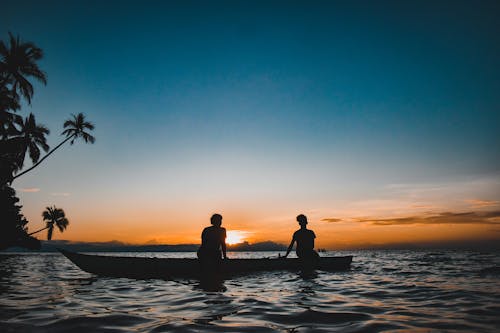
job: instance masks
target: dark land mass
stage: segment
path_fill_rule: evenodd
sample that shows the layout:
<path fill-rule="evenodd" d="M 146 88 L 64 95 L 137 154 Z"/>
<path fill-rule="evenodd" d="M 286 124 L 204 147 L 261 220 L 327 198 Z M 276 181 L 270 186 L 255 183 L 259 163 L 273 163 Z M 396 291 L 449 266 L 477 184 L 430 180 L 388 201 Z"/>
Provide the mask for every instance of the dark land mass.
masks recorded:
<path fill-rule="evenodd" d="M 178 244 L 174 245 L 162 244 L 145 244 L 141 245 L 124 243 L 119 241 L 101 242 L 76 242 L 64 240 L 54 240 L 50 241 L 41 241 L 41 250 L 30 250 L 18 247 L 12 247 L 0 252 L 57 252 L 57 247 L 76 252 L 196 252 L 200 244 Z M 341 250 L 353 251 L 362 250 L 413 250 L 417 251 L 434 250 L 444 250 L 451 249 L 477 251 L 500 251 L 500 240 L 483 240 L 467 241 L 463 241 L 431 242 L 405 243 L 379 244 L 366 243 L 349 247 L 327 248 L 332 251 Z M 268 241 L 251 244 L 247 242 L 233 245 L 228 245 L 228 251 L 252 252 L 253 251 L 286 251 L 286 245 Z"/>
<path fill-rule="evenodd" d="M 199 249 L 199 244 L 185 244 L 169 245 L 151 244 L 141 245 L 129 244 L 117 241 L 103 242 L 75 242 L 63 240 L 55 240 L 51 241 L 42 241 L 41 249 L 37 251 L 32 251 L 22 248 L 13 247 L 6 250 L 6 252 L 57 252 L 57 247 L 76 252 L 195 252 Z M 285 245 L 269 241 L 251 244 L 247 242 L 227 246 L 228 251 L 283 251 L 287 249 Z"/>

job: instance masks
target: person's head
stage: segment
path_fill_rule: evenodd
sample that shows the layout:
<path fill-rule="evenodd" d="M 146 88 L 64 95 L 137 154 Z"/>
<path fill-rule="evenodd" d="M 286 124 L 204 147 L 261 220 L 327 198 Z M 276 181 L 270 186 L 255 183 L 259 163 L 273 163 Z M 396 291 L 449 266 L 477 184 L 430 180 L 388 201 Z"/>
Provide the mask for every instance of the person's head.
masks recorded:
<path fill-rule="evenodd" d="M 297 216 L 296 219 L 301 227 L 305 227 L 306 226 L 308 222 L 307 221 L 307 217 L 305 215 L 301 214 Z"/>
<path fill-rule="evenodd" d="M 219 214 L 213 214 L 210 220 L 212 225 L 217 226 L 221 226 L 222 222 L 222 216 Z"/>

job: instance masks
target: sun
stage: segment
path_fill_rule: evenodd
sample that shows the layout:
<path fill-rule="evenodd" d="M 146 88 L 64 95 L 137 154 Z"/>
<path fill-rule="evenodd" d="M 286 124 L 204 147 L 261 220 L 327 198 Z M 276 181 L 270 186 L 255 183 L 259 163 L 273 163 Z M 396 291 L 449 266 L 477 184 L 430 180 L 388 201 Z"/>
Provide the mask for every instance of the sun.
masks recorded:
<path fill-rule="evenodd" d="M 245 240 L 245 238 L 248 233 L 248 232 L 236 230 L 227 231 L 226 242 L 228 245 L 232 245 L 236 244 L 241 243 Z"/>

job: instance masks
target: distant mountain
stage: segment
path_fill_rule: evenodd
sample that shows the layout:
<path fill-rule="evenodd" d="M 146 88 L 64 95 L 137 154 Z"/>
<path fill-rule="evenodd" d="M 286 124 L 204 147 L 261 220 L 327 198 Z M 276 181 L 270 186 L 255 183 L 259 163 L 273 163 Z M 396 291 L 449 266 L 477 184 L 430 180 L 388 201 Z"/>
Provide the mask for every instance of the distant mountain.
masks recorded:
<path fill-rule="evenodd" d="M 137 245 L 124 243 L 119 241 L 99 242 L 76 242 L 64 240 L 54 240 L 50 241 L 42 241 L 42 248 L 38 251 L 32 251 L 22 248 L 8 248 L 2 252 L 56 252 L 58 247 L 77 252 L 196 252 L 200 244 L 185 244 L 171 245 L 149 244 Z M 500 250 L 500 242 L 497 240 L 479 240 L 477 241 L 451 241 L 441 242 L 437 241 L 431 242 L 400 243 L 384 244 L 373 244 L 367 243 L 354 245 L 347 247 L 335 247 L 327 249 L 329 250 L 420 250 L 443 249 L 453 249 L 483 251 Z M 256 243 L 252 244 L 246 242 L 228 246 L 228 251 L 285 251 L 287 246 L 270 241 Z"/>
<path fill-rule="evenodd" d="M 228 246 L 228 251 L 283 251 L 287 249 L 285 245 L 277 243 L 270 241 L 264 241 L 266 242 L 261 242 L 252 244 L 245 242 Z"/>
<path fill-rule="evenodd" d="M 31 251 L 20 248 L 9 248 L 5 252 L 57 252 L 57 248 L 62 248 L 70 251 L 81 252 L 195 252 L 199 249 L 199 244 L 187 244 L 169 245 L 151 244 L 137 245 L 124 243 L 119 241 L 99 242 L 76 242 L 64 240 L 53 240 L 51 241 L 42 241 L 42 248 L 38 251 Z M 228 246 L 228 251 L 280 251 L 286 249 L 284 245 L 269 241 L 252 244 L 246 242 L 239 244 Z"/>

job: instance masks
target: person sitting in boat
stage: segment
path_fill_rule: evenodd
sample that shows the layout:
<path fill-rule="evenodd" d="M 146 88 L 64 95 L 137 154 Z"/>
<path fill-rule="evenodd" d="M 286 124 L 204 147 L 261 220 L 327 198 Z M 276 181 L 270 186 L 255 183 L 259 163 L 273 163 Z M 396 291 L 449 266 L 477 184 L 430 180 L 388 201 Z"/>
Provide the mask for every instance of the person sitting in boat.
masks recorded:
<path fill-rule="evenodd" d="M 301 259 L 310 259 L 314 260 L 319 257 L 318 253 L 314 249 L 314 240 L 316 237 L 313 231 L 307 228 L 307 218 L 304 214 L 300 214 L 296 218 L 301 228 L 294 232 L 291 242 L 284 257 L 285 259 L 293 248 L 294 243 L 297 242 L 296 248 L 296 252 L 297 256 Z"/>
<path fill-rule="evenodd" d="M 228 259 L 226 253 L 226 228 L 221 227 L 222 221 L 222 216 L 219 214 L 214 214 L 211 218 L 211 222 L 212 226 L 206 227 L 203 231 L 201 236 L 202 242 L 200 247 L 197 252 L 198 258 L 204 261 L 221 261 L 221 249 L 222 251 L 222 256 L 224 259 Z"/>

